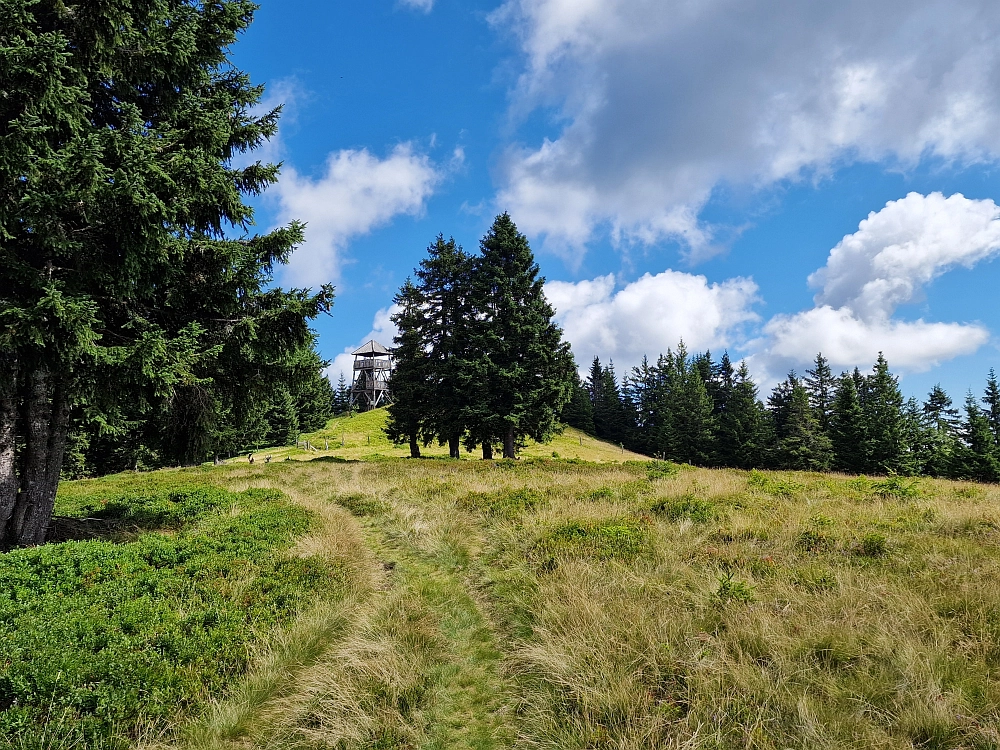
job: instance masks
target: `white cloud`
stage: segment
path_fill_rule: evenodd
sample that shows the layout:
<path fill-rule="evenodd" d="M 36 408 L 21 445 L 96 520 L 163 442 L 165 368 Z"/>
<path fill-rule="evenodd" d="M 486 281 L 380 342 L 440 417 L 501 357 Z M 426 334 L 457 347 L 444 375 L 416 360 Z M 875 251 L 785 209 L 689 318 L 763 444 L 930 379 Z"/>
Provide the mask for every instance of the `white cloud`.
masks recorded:
<path fill-rule="evenodd" d="M 401 4 L 423 12 L 428 14 L 433 8 L 434 0 L 400 0 Z"/>
<path fill-rule="evenodd" d="M 351 353 L 369 340 L 375 340 L 388 348 L 394 345 L 393 340 L 397 333 L 397 329 L 390 317 L 401 309 L 396 305 L 392 306 L 378 310 L 374 317 L 371 331 L 361 340 L 346 348 L 334 358 L 324 374 L 335 384 L 336 384 L 342 372 L 349 385 L 352 379 L 354 358 Z"/>
<path fill-rule="evenodd" d="M 990 331 L 975 323 L 930 323 L 923 320 L 903 321 L 892 318 L 899 305 L 917 300 L 929 282 L 958 265 L 969 268 L 1000 253 L 1000 208 L 991 200 L 970 200 L 959 194 L 946 198 L 938 192 L 926 196 L 914 193 L 892 202 L 860 223 L 858 232 L 846 236 L 831 250 L 826 265 L 808 277 L 811 285 L 819 288 L 815 308 L 795 314 L 775 316 L 763 329 L 765 339 L 755 343 L 761 349 L 756 361 L 773 376 L 787 367 L 802 363 L 821 351 L 836 367 L 847 368 L 869 364 L 883 350 L 892 365 L 906 371 L 921 371 L 960 355 L 972 353 L 988 341 Z"/>
<path fill-rule="evenodd" d="M 969 267 L 1000 252 L 1000 208 L 991 200 L 970 200 L 959 194 L 946 198 L 939 192 L 925 196 L 911 192 L 903 199 L 888 202 L 882 210 L 872 213 L 860 223 L 858 231 L 845 237 L 830 253 L 826 266 L 809 276 L 810 285 L 821 289 L 816 302 L 836 307 L 847 307 L 866 320 L 885 318 L 892 315 L 898 305 L 912 301 L 926 284 L 955 266 Z"/>
<path fill-rule="evenodd" d="M 973 352 L 989 340 L 989 331 L 979 325 L 955 323 L 931 323 L 920 320 L 910 322 L 882 318 L 865 321 L 848 308 L 834 308 L 824 305 L 794 315 L 773 317 L 764 327 L 765 336 L 770 337 L 762 363 L 773 375 L 783 374 L 785 367 L 805 364 L 821 351 L 834 368 L 849 369 L 859 365 L 863 370 L 874 362 L 879 352 L 884 352 L 894 369 L 905 371 L 923 371 L 955 357 Z"/>
<path fill-rule="evenodd" d="M 397 215 L 419 215 L 442 176 L 427 156 L 415 152 L 410 143 L 397 146 L 385 159 L 378 159 L 367 150 L 343 150 L 330 154 L 324 175 L 317 180 L 301 175 L 293 168 L 286 166 L 274 191 L 280 203 L 279 224 L 298 219 L 307 222 L 306 242 L 294 252 L 285 272 L 285 282 L 300 286 L 313 286 L 337 279 L 341 253 L 350 240 L 388 222 Z"/>
<path fill-rule="evenodd" d="M 605 361 L 611 357 L 619 367 L 619 372 L 638 363 L 645 354 L 653 358 L 678 344 L 681 339 L 693 350 L 725 347 L 742 340 L 743 325 L 759 320 L 751 308 L 757 300 L 757 286 L 751 279 L 735 278 L 719 284 L 710 284 L 704 276 L 668 270 L 654 276 L 648 274 L 616 291 L 614 275 L 577 282 L 548 281 L 544 292 L 556 310 L 556 320 L 563 328 L 566 339 L 571 343 L 579 365 L 585 368 L 595 354 Z"/>
<path fill-rule="evenodd" d="M 515 31 L 526 62 L 515 91 L 512 116 L 523 117 L 535 110 L 557 113 L 558 131 L 539 143 L 511 147 L 504 160 L 498 203 L 511 211 L 524 231 L 545 234 L 547 246 L 577 252 L 604 226 L 620 242 L 654 243 L 666 238 L 682 240 L 695 260 L 713 253 L 711 230 L 698 223 L 698 214 L 714 188 L 723 183 L 757 186 L 824 173 L 843 163 L 860 160 L 913 163 L 926 155 L 965 163 L 995 159 L 1000 152 L 1000 88 L 1000 4 L 989 0 L 845 0 L 833 3 L 805 3 L 798 0 L 711 0 L 665 3 L 661 0 L 508 0 L 493 17 L 496 24 Z"/>

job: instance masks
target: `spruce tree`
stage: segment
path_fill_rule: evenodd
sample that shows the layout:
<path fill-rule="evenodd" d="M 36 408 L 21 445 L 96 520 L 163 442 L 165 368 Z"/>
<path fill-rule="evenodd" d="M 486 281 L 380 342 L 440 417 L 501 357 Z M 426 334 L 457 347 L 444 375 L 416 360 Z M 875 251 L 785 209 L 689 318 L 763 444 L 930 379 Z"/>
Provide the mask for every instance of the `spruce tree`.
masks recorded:
<path fill-rule="evenodd" d="M 425 344 L 424 328 L 423 299 L 420 291 L 408 278 L 394 299 L 394 304 L 399 305 L 399 311 L 391 317 L 398 330 L 394 340 L 394 367 L 389 382 L 394 401 L 388 406 L 388 416 L 385 431 L 391 441 L 409 444 L 411 457 L 420 458 L 420 442 L 427 438 L 429 413 L 427 407 L 433 397 L 429 373 L 431 368 Z"/>
<path fill-rule="evenodd" d="M 947 477 L 951 475 L 958 445 L 958 429 L 959 423 L 958 410 L 953 407 L 953 401 L 938 383 L 932 389 L 922 407 L 923 439 L 918 447 L 920 456 L 919 471 L 936 477 Z"/>
<path fill-rule="evenodd" d="M 833 465 L 837 470 L 848 473 L 859 474 L 865 471 L 867 465 L 865 420 L 856 386 L 857 380 L 854 376 L 845 374 L 840 377 L 837 383 L 830 419 L 830 434 L 833 450 Z"/>
<path fill-rule="evenodd" d="M 470 326 L 475 318 L 471 306 L 471 259 L 453 239 L 439 235 L 427 249 L 427 254 L 415 272 L 422 303 L 421 335 L 428 360 L 429 393 L 427 401 L 422 405 L 427 415 L 425 431 L 442 444 L 448 443 L 451 458 L 460 458 L 460 443 L 470 420 L 470 394 L 473 375 L 469 367 L 471 336 Z"/>
<path fill-rule="evenodd" d="M 275 132 L 279 111 L 252 115 L 263 92 L 229 62 L 227 51 L 251 21 L 254 7 L 247 1 L 94 3 L 77 6 L 16 0 L 5 11 L 4 48 L 15 51 L 0 68 L 0 136 L 4 151 L 0 175 L 0 545 L 41 543 L 52 512 L 67 435 L 82 411 L 110 423 L 126 418 L 133 404 L 164 411 L 170 439 L 163 445 L 188 461 L 201 461 L 228 436 L 224 425 L 259 422 L 254 404 L 273 383 L 269 364 L 309 342 L 308 319 L 329 308 L 332 290 L 285 292 L 271 287 L 274 266 L 285 261 L 303 233 L 297 224 L 259 236 L 249 234 L 254 214 L 243 199 L 277 180 L 277 167 L 258 163 L 238 168 L 233 158 L 254 149 Z"/>
<path fill-rule="evenodd" d="M 1000 387 L 994 369 L 991 368 L 988 375 L 987 384 L 982 401 L 985 407 L 985 415 L 989 423 L 996 444 L 1000 447 Z"/>
<path fill-rule="evenodd" d="M 557 418 L 566 402 L 571 398 L 575 375 L 575 368 L 568 344 L 562 340 L 562 332 L 553 321 L 554 311 L 544 296 L 544 283 L 526 237 L 518 232 L 508 213 L 497 217 L 480 244 L 481 255 L 475 261 L 472 274 L 471 299 L 474 321 L 470 328 L 469 348 L 476 362 L 467 370 L 471 379 L 475 379 L 475 397 L 484 409 L 473 415 L 471 430 L 480 441 L 502 441 L 504 458 L 514 458 L 518 442 L 526 437 L 541 441 L 547 439 L 557 427 Z"/>
<path fill-rule="evenodd" d="M 961 433 L 961 443 L 957 451 L 955 470 L 955 477 L 981 482 L 1000 482 L 1000 462 L 988 415 L 979 406 L 971 391 L 967 396 L 965 407 L 966 414 Z"/>
<path fill-rule="evenodd" d="M 659 430 L 661 415 L 658 407 L 662 385 L 659 366 L 649 364 L 648 359 L 644 356 L 640 365 L 633 368 L 627 382 L 628 387 L 626 397 L 631 409 L 632 439 L 630 447 L 635 450 L 648 455 L 656 455 L 660 449 L 655 440 Z"/>
<path fill-rule="evenodd" d="M 697 358 L 690 357 L 682 340 L 672 358 L 669 351 L 667 361 L 672 370 L 667 379 L 668 385 L 667 401 L 670 416 L 664 421 L 668 427 L 672 457 L 677 460 L 697 465 L 709 464 L 712 454 L 712 443 L 714 430 L 713 405 L 705 384 L 703 365 L 699 366 Z"/>
<path fill-rule="evenodd" d="M 880 352 L 872 373 L 866 380 L 867 390 L 862 406 L 865 418 L 865 431 L 868 442 L 868 470 L 877 473 L 899 473 L 906 448 L 903 438 L 903 398 L 898 386 L 897 378 L 890 373 L 886 359 Z"/>
<path fill-rule="evenodd" d="M 830 416 L 835 395 L 836 381 L 830 368 L 828 360 L 819 352 L 814 360 L 813 369 L 807 370 L 804 385 L 808 394 L 810 405 L 823 433 L 829 435 L 830 421 Z"/>
<path fill-rule="evenodd" d="M 347 382 L 345 374 L 341 371 L 339 375 L 335 392 L 335 413 L 339 414 L 346 413 L 350 408 L 350 393 L 349 386 Z"/>
<path fill-rule="evenodd" d="M 578 378 L 570 400 L 564 407 L 561 418 L 561 422 L 591 435 L 595 435 L 595 428 L 593 408 L 587 388 Z"/>
<path fill-rule="evenodd" d="M 781 468 L 801 470 L 822 471 L 829 469 L 832 457 L 832 446 L 830 440 L 822 429 L 816 417 L 807 392 L 802 382 L 793 376 L 789 376 L 787 394 L 787 399 L 782 405 L 783 415 L 777 434 L 778 440 L 777 453 Z"/>
<path fill-rule="evenodd" d="M 765 415 L 758 397 L 758 392 L 745 362 L 741 362 L 735 375 L 725 411 L 721 414 L 718 435 L 718 454 L 721 465 L 749 469 L 762 465 L 762 459 Z"/>

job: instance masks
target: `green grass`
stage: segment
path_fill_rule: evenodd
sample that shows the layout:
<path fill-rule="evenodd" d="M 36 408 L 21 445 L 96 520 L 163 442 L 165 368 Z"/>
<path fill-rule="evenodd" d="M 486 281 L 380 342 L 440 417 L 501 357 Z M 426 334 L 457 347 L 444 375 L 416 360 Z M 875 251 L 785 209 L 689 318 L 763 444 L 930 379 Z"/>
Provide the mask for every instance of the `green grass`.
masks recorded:
<path fill-rule="evenodd" d="M 335 592 L 339 573 L 319 558 L 287 557 L 280 553 L 310 527 L 309 513 L 286 502 L 276 491 L 253 489 L 236 493 L 191 481 L 168 487 L 127 492 L 92 481 L 84 492 L 71 485 L 56 511 L 74 515 L 59 521 L 77 528 L 90 525 L 109 538 L 44 545 L 0 555 L 0 737 L 26 747 L 38 744 L 127 746 L 137 727 L 156 734 L 228 685 L 248 664 L 247 648 L 256 630 L 263 633 L 288 620 L 317 592 Z"/>
<path fill-rule="evenodd" d="M 43 738 L 89 727 L 88 747 L 113 734 L 136 737 L 142 747 L 303 750 L 394 748 L 722 749 L 851 748 L 996 748 L 1000 737 L 1000 487 L 930 480 L 702 469 L 641 461 L 599 463 L 541 455 L 519 461 L 416 461 L 384 455 L 371 461 L 305 460 L 132 475 L 66 485 L 59 506 L 64 509 L 100 531 L 104 538 L 11 553 L 8 558 L 63 560 L 27 577 L 19 612 L 45 601 L 47 619 L 34 621 L 35 650 L 15 668 L 43 681 L 22 721 L 41 748 L 73 745 Z M 34 657 L 100 664 L 102 650 L 79 651 L 94 623 L 124 622 L 144 580 L 156 583 L 144 612 L 158 612 L 190 660 L 158 661 L 165 697 L 155 690 L 131 690 L 152 650 L 141 624 L 133 652 L 116 644 L 124 660 L 95 679 L 69 669 L 52 688 L 60 666 Z M 94 578 L 109 594 L 89 593 L 90 549 L 126 555 L 121 575 Z M 206 557 L 145 568 L 148 551 L 195 540 Z M 254 626 L 252 644 L 227 625 L 213 641 L 204 616 L 210 610 Z M 81 696 L 102 690 L 112 711 L 85 708 Z M 218 531 L 258 512 L 249 532 Z M 318 582 L 308 570 L 334 571 Z M 259 533 L 254 555 L 242 549 Z"/>
<path fill-rule="evenodd" d="M 383 408 L 348 416 L 335 417 L 324 429 L 301 435 L 299 446 L 277 446 L 256 451 L 254 460 L 262 461 L 269 455 L 273 463 L 287 460 L 309 460 L 316 457 L 326 457 L 350 460 L 376 460 L 393 457 L 409 457 L 409 445 L 395 445 L 387 439 L 384 432 L 387 416 L 387 410 Z M 646 460 L 643 456 L 599 440 L 571 427 L 566 427 L 560 434 L 554 435 L 549 442 L 540 444 L 529 441 L 518 454 L 524 458 L 616 462 Z M 433 444 L 421 447 L 422 456 L 428 458 L 444 458 L 448 456 L 449 446 Z M 659 461 L 651 471 L 668 473 L 677 469 L 674 464 Z M 461 453 L 464 460 L 480 460 L 482 451 L 467 452 L 463 449 Z M 247 455 L 231 458 L 232 463 L 247 462 Z M 499 453 L 500 447 L 495 445 L 495 450 Z"/>

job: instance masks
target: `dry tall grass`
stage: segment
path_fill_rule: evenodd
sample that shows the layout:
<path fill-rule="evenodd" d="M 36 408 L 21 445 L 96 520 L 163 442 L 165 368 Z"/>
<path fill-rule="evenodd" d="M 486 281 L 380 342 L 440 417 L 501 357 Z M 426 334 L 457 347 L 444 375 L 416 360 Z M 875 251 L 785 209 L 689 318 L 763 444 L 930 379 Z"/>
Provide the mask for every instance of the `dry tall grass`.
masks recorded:
<path fill-rule="evenodd" d="M 191 746 L 294 748 L 452 747 L 595 748 L 1000 748 L 1000 488 L 939 481 L 869 480 L 831 475 L 650 468 L 647 464 L 382 460 L 368 463 L 314 462 L 222 467 L 212 475 L 229 486 L 275 485 L 320 514 L 325 522 L 301 549 L 332 555 L 350 564 L 356 587 L 347 600 L 309 612 L 259 660 L 257 671 L 182 736 Z"/>

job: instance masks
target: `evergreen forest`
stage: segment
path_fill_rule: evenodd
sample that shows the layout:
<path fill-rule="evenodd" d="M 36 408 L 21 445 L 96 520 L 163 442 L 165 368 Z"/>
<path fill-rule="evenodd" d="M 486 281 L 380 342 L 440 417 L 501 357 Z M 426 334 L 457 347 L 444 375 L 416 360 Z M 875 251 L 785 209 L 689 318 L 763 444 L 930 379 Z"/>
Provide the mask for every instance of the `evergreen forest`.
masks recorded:
<path fill-rule="evenodd" d="M 651 362 L 646 359 L 619 379 L 612 361 L 605 365 L 595 356 L 586 379 L 578 381 L 561 418 L 567 424 L 640 453 L 699 466 L 824 471 L 877 475 L 927 476 L 988 482 L 1000 482 L 1000 385 L 994 370 L 990 370 L 982 397 L 968 393 L 960 409 L 940 386 L 935 386 L 924 401 L 904 397 L 886 359 L 881 354 L 868 374 L 857 369 L 835 375 L 821 353 L 802 377 L 791 371 L 763 400 L 745 362 L 734 365 L 726 352 L 717 362 L 710 352 L 690 354 L 683 343 Z"/>

